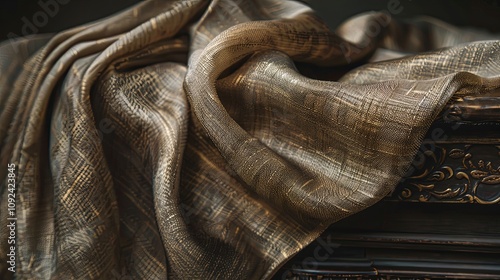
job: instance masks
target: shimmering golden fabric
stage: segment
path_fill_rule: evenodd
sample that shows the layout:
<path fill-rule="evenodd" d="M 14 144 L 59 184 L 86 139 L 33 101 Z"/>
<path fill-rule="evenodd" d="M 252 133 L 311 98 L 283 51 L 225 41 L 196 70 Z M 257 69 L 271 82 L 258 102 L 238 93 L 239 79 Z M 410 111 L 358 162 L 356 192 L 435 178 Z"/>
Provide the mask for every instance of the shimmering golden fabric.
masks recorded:
<path fill-rule="evenodd" d="M 186 1 L 147 1 L 111 17 L 52 36 L 39 35 L 0 45 L 1 221 L 7 221 L 6 165 L 15 162 L 17 170 L 16 279 L 143 279 L 269 279 L 284 262 L 317 237 L 328 225 L 374 204 L 390 192 L 407 169 L 429 125 L 452 96 L 479 94 L 500 87 L 500 41 L 465 42 L 478 39 L 488 39 L 488 35 L 465 32 L 428 18 L 400 24 L 383 13 L 368 13 L 349 20 L 333 34 L 311 9 L 299 2 L 275 0 L 240 1 L 236 0 Z M 0 279 L 12 278 L 6 263 L 8 228 L 1 226 Z M 367 32 L 374 24 L 378 24 L 380 32 Z"/>

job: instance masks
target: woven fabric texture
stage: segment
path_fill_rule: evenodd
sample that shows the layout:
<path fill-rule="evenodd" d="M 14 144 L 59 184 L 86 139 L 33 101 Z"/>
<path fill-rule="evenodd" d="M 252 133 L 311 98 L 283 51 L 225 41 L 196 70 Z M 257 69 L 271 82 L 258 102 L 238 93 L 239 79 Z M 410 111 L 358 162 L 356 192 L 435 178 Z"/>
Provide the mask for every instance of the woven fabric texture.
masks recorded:
<path fill-rule="evenodd" d="M 300 2 L 276 0 L 217 0 L 211 1 L 187 0 L 179 1 L 146 1 L 108 18 L 53 35 L 39 35 L 0 44 L 0 218 L 3 223 L 8 217 L 7 163 L 16 163 L 16 274 L 9 272 L 7 260 L 9 228 L 0 227 L 0 279 L 141 279 L 269 279 L 291 257 L 319 236 L 330 224 L 373 205 L 391 192 L 408 168 L 430 124 L 453 96 L 482 94 L 500 87 L 500 43 L 493 35 L 463 31 L 428 17 L 400 23 L 386 13 L 368 13 L 354 17 L 332 32 L 309 8 Z"/>

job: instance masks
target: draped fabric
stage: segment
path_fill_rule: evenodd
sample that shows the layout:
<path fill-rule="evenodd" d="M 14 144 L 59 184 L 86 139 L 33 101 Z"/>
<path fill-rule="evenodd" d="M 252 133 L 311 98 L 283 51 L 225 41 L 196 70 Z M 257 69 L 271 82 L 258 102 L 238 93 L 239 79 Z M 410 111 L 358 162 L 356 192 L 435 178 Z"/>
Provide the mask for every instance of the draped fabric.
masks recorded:
<path fill-rule="evenodd" d="M 38 35 L 3 43 L 0 47 L 0 175 L 1 181 L 0 220 L 8 221 L 7 163 L 16 164 L 16 273 L 8 271 L 8 227 L 0 227 L 0 279 L 269 279 L 288 260 L 334 222 L 369 207 L 390 193 L 408 168 L 430 124 L 452 97 L 487 93 L 500 87 L 500 41 L 485 33 L 464 31 L 427 17 L 400 23 L 384 12 L 366 13 L 350 19 L 333 32 L 308 7 L 300 2 L 276 0 L 217 0 L 211 1 L 185 0 L 181 1 L 146 1 L 111 17 L 53 35 Z"/>

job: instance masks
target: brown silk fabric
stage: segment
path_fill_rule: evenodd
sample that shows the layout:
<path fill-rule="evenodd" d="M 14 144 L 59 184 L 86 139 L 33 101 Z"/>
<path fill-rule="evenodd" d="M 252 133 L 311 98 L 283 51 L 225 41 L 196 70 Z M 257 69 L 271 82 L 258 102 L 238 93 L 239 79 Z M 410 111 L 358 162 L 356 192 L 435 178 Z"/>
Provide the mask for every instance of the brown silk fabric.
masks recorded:
<path fill-rule="evenodd" d="M 7 219 L 6 163 L 17 164 L 17 259 L 15 275 L 7 271 L 8 227 L 1 226 L 0 278 L 28 279 L 136 279 L 268 279 L 294 254 L 315 239 L 328 225 L 368 207 L 390 193 L 406 171 L 429 125 L 452 96 L 480 94 L 500 87 L 500 41 L 467 41 L 490 39 L 488 35 L 463 31 L 429 18 L 399 24 L 386 13 L 367 13 L 351 19 L 332 33 L 308 7 L 298 2 L 277 0 L 221 1 L 147 1 L 109 18 L 51 36 L 37 36 L 4 43 L 0 48 L 0 177 L 2 181 L 0 206 L 2 225 Z M 367 32 L 373 24 L 378 24 L 379 32 Z"/>

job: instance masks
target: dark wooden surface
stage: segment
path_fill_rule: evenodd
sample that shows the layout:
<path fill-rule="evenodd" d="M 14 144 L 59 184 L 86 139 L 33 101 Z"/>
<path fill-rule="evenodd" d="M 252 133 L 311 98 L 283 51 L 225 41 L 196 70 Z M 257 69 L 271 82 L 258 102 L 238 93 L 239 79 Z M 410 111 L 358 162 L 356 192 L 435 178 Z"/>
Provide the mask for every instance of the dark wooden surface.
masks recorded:
<path fill-rule="evenodd" d="M 330 227 L 322 236 L 292 259 L 276 274 L 275 279 L 358 279 L 420 279 L 436 278 L 469 279 L 500 279 L 500 205 L 412 203 L 384 201 L 364 211 L 339 222 Z"/>

